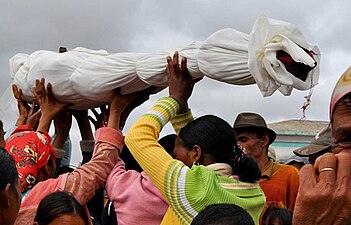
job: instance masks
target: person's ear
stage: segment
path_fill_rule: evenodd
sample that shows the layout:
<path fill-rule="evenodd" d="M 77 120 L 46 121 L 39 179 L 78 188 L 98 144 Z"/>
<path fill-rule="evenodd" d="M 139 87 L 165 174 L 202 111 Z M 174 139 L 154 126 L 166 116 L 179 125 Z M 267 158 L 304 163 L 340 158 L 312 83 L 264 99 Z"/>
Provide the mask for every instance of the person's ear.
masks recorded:
<path fill-rule="evenodd" d="M 197 163 L 195 162 L 199 163 L 202 155 L 202 150 L 200 146 L 198 145 L 194 145 L 192 149 L 193 159 L 194 162 Z"/>
<path fill-rule="evenodd" d="M 10 207 L 11 204 L 10 199 L 10 192 L 12 191 L 11 188 L 11 184 L 7 183 L 5 187 L 6 188 L 2 188 L 4 189 L 0 191 L 0 202 L 1 202 L 5 205 L 6 203 L 6 207 Z"/>
<path fill-rule="evenodd" d="M 269 140 L 269 135 L 268 134 L 264 134 L 260 139 L 261 139 L 261 147 L 264 148 L 268 146 Z"/>

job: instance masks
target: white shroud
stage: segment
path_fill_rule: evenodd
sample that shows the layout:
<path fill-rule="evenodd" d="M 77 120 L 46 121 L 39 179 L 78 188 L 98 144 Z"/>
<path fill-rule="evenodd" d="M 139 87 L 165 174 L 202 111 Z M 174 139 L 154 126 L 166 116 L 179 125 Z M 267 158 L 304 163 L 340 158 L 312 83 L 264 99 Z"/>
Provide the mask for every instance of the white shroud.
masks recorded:
<path fill-rule="evenodd" d="M 189 71 L 193 78 L 206 76 L 219 81 L 237 85 L 257 84 L 263 96 L 270 96 L 277 90 L 286 95 L 290 95 L 292 89 L 307 90 L 318 83 L 320 55 L 318 48 L 307 43 L 298 28 L 289 23 L 261 16 L 256 21 L 250 34 L 243 33 L 229 28 L 217 31 L 203 42 L 195 42 L 178 50 L 181 56 L 187 57 Z M 13 81 L 23 92 L 25 100 L 33 101 L 34 97 L 32 91 L 35 84 L 35 80 L 43 77 L 52 84 L 55 97 L 61 101 L 75 103 L 72 108 L 81 109 L 92 108 L 111 101 L 114 89 L 121 88 L 122 94 L 143 90 L 152 85 L 158 87 L 157 92 L 167 86 L 167 77 L 165 72 L 166 64 L 166 55 L 173 55 L 173 50 L 148 54 L 144 53 L 109 53 L 104 50 L 92 50 L 79 47 L 63 53 L 41 50 L 28 55 L 19 53 L 10 59 L 10 70 Z M 306 81 L 302 81 L 287 71 L 283 63 L 276 59 L 276 55 L 279 50 L 287 52 L 296 62 L 300 62 L 313 68 L 308 74 Z M 305 52 L 302 48 L 313 51 L 315 61 Z"/>

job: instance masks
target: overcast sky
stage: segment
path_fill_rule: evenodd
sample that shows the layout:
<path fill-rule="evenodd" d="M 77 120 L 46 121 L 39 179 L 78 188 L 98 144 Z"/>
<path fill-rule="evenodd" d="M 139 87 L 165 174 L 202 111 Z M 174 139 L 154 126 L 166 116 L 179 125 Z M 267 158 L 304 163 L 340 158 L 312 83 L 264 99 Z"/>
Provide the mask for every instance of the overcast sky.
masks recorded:
<path fill-rule="evenodd" d="M 267 1 L 199 0 L 158 1 L 154 0 L 95 1 L 71 0 L 49 1 L 38 0 L 24 1 L 12 0 L 14 1 L 3 1 L 0 8 L 0 72 L 1 76 L 0 89 L 0 96 L 11 83 L 9 73 L 8 60 L 16 53 L 30 53 L 43 49 L 56 51 L 60 45 L 72 48 L 80 46 L 95 49 L 104 49 L 110 52 L 152 52 L 182 47 L 195 41 L 203 41 L 214 32 L 225 27 L 233 28 L 246 33 L 250 32 L 256 18 L 261 15 L 293 23 L 301 30 L 308 42 L 318 46 L 322 55 L 319 84 L 314 88 L 312 98 L 311 107 L 306 113 L 308 120 L 328 120 L 329 104 L 331 93 L 338 78 L 351 64 L 351 30 L 349 26 L 351 1 Z M 207 114 L 215 114 L 223 118 L 232 124 L 237 114 L 243 111 L 251 111 L 259 113 L 270 123 L 290 119 L 300 119 L 302 115 L 301 108 L 309 91 L 293 90 L 292 95 L 287 97 L 278 92 L 267 98 L 263 98 L 257 86 L 237 86 L 229 85 L 208 79 L 204 79 L 196 85 L 194 93 L 190 101 L 191 108 L 196 116 Z M 158 97 L 167 95 L 166 90 L 152 97 L 151 101 L 138 108 L 129 119 L 126 128 L 130 126 L 135 119 L 148 109 Z M 10 127 L 14 122 L 11 115 L 1 115 L 6 127 Z M 75 131 L 73 135 L 77 136 Z"/>

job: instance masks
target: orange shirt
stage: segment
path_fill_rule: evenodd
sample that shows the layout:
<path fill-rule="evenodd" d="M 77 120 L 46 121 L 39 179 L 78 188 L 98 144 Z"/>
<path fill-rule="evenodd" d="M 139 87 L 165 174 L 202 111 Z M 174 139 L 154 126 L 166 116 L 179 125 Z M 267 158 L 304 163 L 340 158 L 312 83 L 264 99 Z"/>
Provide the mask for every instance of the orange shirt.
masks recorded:
<path fill-rule="evenodd" d="M 298 171 L 295 167 L 278 163 L 271 160 L 263 169 L 262 172 L 262 176 L 259 183 L 266 196 L 266 201 L 268 205 L 273 203 L 280 205 L 282 204 L 288 208 L 288 209 L 293 210 L 295 205 L 295 201 L 297 196 L 299 184 L 299 178 Z"/>

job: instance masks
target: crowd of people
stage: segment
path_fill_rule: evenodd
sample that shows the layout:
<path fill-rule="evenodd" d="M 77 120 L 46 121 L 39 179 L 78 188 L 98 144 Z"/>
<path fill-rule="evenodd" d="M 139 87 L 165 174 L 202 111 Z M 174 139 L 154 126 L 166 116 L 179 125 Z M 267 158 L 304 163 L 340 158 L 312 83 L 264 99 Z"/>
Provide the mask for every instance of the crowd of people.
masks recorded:
<path fill-rule="evenodd" d="M 157 224 L 229 225 L 234 224 L 251 225 L 326 224 L 351 224 L 351 196 L 348 191 L 351 184 L 351 151 L 351 88 L 350 69 L 345 72 L 335 86 L 330 105 L 330 126 L 306 147 L 293 151 L 296 155 L 309 158 L 309 162 L 299 170 L 292 166 L 276 162 L 270 154 L 270 146 L 276 138 L 276 133 L 268 127 L 263 117 L 257 113 L 243 112 L 238 115 L 232 125 L 218 116 L 206 115 L 194 119 L 188 104 L 196 82 L 189 75 L 186 58 L 180 59 L 177 51 L 172 57 L 166 57 L 169 95 L 160 99 L 125 132 L 125 137 L 122 132 L 126 120 L 131 111 L 149 99 L 152 88 L 124 95 L 117 89 L 109 106 L 100 106 L 100 112 L 91 109 L 95 118 L 89 116 L 88 110 L 69 110 L 70 103 L 58 102 L 52 94 L 53 87 L 43 79 L 37 80 L 33 91 L 36 101 L 30 104 L 23 100 L 21 90 L 14 85 L 13 92 L 18 104 L 19 116 L 13 127 L 5 132 L 0 120 L 0 224 L 9 225 L 36 224 L 40 225 L 57 224 L 117 224 L 121 225 L 144 224 L 150 225 Z M 69 134 L 73 116 L 76 120 L 81 134 L 80 148 L 83 163 L 77 168 L 70 168 L 66 162 L 70 156 Z M 160 132 L 169 121 L 176 132 L 160 139 Z M 54 123 L 54 134 L 49 135 L 50 127 Z"/>

